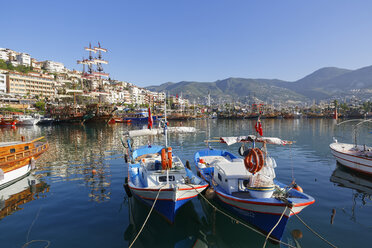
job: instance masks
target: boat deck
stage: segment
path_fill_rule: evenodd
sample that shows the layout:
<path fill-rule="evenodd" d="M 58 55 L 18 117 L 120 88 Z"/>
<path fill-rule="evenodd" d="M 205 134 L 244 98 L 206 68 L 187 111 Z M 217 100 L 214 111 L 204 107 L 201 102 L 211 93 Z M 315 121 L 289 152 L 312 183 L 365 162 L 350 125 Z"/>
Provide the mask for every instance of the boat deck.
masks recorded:
<path fill-rule="evenodd" d="M 0 147 L 4 147 L 18 145 L 23 143 L 27 143 L 28 142 L 17 141 L 14 141 L 10 142 L 2 142 L 0 143 Z"/>

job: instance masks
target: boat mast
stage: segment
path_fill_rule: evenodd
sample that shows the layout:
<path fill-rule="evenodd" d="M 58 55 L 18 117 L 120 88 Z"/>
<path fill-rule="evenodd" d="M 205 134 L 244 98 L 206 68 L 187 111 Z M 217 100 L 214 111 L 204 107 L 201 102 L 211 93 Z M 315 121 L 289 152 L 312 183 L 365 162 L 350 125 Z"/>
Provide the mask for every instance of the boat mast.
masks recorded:
<path fill-rule="evenodd" d="M 167 119 L 166 106 L 167 102 L 166 101 L 166 93 L 164 93 L 164 127 L 165 143 L 165 147 L 167 147 L 168 146 L 167 141 Z"/>

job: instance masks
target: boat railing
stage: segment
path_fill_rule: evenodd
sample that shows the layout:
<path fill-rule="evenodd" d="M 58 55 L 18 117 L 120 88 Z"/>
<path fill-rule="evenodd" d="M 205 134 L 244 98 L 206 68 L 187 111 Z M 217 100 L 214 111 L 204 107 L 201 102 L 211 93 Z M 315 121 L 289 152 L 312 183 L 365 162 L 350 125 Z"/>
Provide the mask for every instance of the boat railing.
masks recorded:
<path fill-rule="evenodd" d="M 48 149 L 48 143 L 44 143 L 44 144 L 36 148 L 30 149 L 32 150 L 27 150 L 15 153 L 10 155 L 6 155 L 2 157 L 0 157 L 0 165 L 3 164 L 5 164 L 9 162 L 13 162 L 28 158 L 36 155 L 42 151 Z"/>

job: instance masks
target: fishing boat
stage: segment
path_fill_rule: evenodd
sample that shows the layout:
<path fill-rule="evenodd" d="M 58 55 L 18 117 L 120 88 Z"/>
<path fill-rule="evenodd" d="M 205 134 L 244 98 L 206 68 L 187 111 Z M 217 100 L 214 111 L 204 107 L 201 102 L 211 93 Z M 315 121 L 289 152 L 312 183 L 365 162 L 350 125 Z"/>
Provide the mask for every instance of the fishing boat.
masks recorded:
<path fill-rule="evenodd" d="M 222 137 L 216 141 L 230 145 L 238 142 L 243 144 L 239 151 L 241 158 L 225 150 L 218 150 L 209 148 L 201 150 L 195 153 L 194 160 L 198 174 L 210 184 L 209 195 L 214 195 L 220 201 L 222 205 L 233 213 L 239 218 L 251 224 L 264 233 L 275 239 L 280 240 L 282 236 L 289 218 L 295 214 L 299 213 L 306 207 L 314 203 L 314 198 L 302 192 L 302 189 L 295 183 L 289 186 L 281 183 L 275 180 L 276 175 L 274 169 L 276 165 L 275 159 L 269 155 L 267 148 L 267 144 L 273 144 L 280 145 L 291 144 L 291 141 L 285 141 L 278 138 L 270 137 L 257 137 L 253 135 L 241 137 Z M 252 148 L 245 148 L 246 143 L 252 144 Z M 259 148 L 254 145 L 259 143 L 263 145 Z"/>
<path fill-rule="evenodd" d="M 123 121 L 127 123 L 128 122 L 134 123 L 143 122 L 148 122 L 149 114 L 149 110 L 145 109 L 141 109 L 133 113 L 126 113 L 124 117 L 123 116 Z M 158 119 L 158 116 L 154 115 L 151 115 L 151 116 L 154 122 L 155 121 Z"/>
<path fill-rule="evenodd" d="M 0 126 L 14 126 L 16 125 L 18 121 L 12 118 L 1 118 L 0 121 Z"/>
<path fill-rule="evenodd" d="M 180 158 L 172 153 L 172 148 L 168 146 L 167 137 L 167 122 L 165 113 L 165 118 L 163 122 L 163 126 L 165 141 L 165 145 L 151 145 L 143 146 L 133 150 L 133 139 L 128 135 L 122 145 L 127 148 L 126 161 L 128 164 L 128 174 L 127 183 L 125 186 L 128 196 L 134 195 L 146 204 L 153 207 L 157 212 L 166 218 L 170 223 L 174 222 L 177 211 L 187 202 L 198 195 L 201 192 L 207 188 L 208 183 L 203 180 L 193 173 L 188 162 L 184 165 Z M 153 122 L 149 108 L 148 127 L 151 130 Z"/>
<path fill-rule="evenodd" d="M 43 137 L 38 138 L 31 141 L 25 141 L 25 139 L 22 135 L 22 141 L 6 142 L 0 142 L 0 189 L 5 187 L 28 175 L 33 168 L 34 170 L 36 161 L 49 147 L 48 142 L 42 142 Z"/>
<path fill-rule="evenodd" d="M 39 122 L 40 118 L 39 117 L 35 117 L 30 115 L 16 115 L 12 117 L 17 121 L 16 125 L 24 125 L 31 126 L 35 125 Z"/>
<path fill-rule="evenodd" d="M 342 122 L 337 125 L 339 125 L 348 122 L 355 121 L 359 122 L 353 126 L 354 140 L 354 144 L 344 143 L 339 143 L 334 137 L 334 142 L 330 144 L 330 148 L 332 153 L 338 162 L 344 166 L 356 171 L 367 174 L 372 175 L 372 147 L 365 144 L 363 145 L 358 145 L 356 137 L 357 135 L 357 130 L 362 123 L 372 122 L 372 120 L 351 120 Z"/>
<path fill-rule="evenodd" d="M 96 103 L 98 104 L 91 104 L 86 106 L 86 113 L 84 116 L 84 123 L 105 123 L 109 122 L 112 118 L 113 116 L 113 112 L 117 110 L 117 108 L 113 106 L 109 105 L 102 104 Z"/>
<path fill-rule="evenodd" d="M 53 124 L 55 120 L 53 118 L 45 116 L 41 116 L 38 122 L 37 121 L 37 125 L 49 125 Z"/>
<path fill-rule="evenodd" d="M 173 223 L 177 212 L 179 208 L 203 191 L 209 185 L 205 181 L 195 175 L 190 169 L 185 167 L 179 157 L 174 155 L 171 147 L 152 145 L 141 147 L 133 151 L 128 166 L 128 186 L 131 193 L 132 194 L 150 206 L 156 201 L 154 208 L 157 212 L 164 216 L 169 222 Z"/>

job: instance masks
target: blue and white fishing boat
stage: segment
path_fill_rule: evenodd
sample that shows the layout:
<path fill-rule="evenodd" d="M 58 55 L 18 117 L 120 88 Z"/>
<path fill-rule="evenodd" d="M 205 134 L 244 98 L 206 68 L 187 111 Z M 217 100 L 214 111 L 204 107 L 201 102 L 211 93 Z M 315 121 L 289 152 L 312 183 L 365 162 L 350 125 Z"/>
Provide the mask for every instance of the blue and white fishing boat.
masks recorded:
<path fill-rule="evenodd" d="M 239 154 L 245 158 L 240 158 L 229 152 L 224 150 L 217 150 L 209 148 L 198 151 L 194 157 L 196 168 L 200 176 L 210 183 L 212 193 L 221 203 L 225 207 L 241 219 L 253 225 L 266 234 L 270 233 L 270 237 L 280 240 L 288 220 L 292 215 L 300 213 L 304 208 L 316 202 L 312 197 L 302 192 L 301 188 L 295 184 L 288 186 L 274 180 L 276 163 L 274 158 L 270 157 L 267 151 L 266 144 L 273 144 L 284 145 L 290 143 L 290 141 L 285 141 L 278 138 L 257 138 L 253 135 L 245 137 L 221 137 L 217 142 L 226 143 L 230 145 L 237 142 L 249 142 L 253 144 L 251 148 L 246 150 L 244 145 L 239 150 Z M 261 148 L 255 147 L 258 142 L 263 144 Z"/>
<path fill-rule="evenodd" d="M 156 201 L 154 209 L 173 224 L 177 210 L 190 200 L 198 195 L 202 191 L 207 188 L 208 184 L 203 180 L 195 175 L 190 169 L 186 168 L 180 159 L 173 154 L 170 147 L 156 146 L 144 146 L 133 151 L 130 162 L 128 164 L 128 186 L 132 194 L 150 206 Z"/>
<path fill-rule="evenodd" d="M 166 120 L 164 123 L 165 146 L 151 145 L 143 146 L 133 150 L 133 140 L 129 135 L 123 144 L 127 149 L 126 159 L 128 163 L 128 180 L 125 186 L 128 196 L 133 195 L 148 205 L 153 206 L 155 210 L 166 218 L 169 222 L 173 223 L 178 209 L 208 187 L 208 183 L 203 180 L 193 173 L 189 165 L 185 166 L 179 157 L 174 155 L 171 148 L 167 144 L 167 124 Z"/>
<path fill-rule="evenodd" d="M 153 115 L 146 109 L 141 109 L 133 113 L 128 113 L 123 117 L 123 121 L 125 122 L 138 123 L 144 123 L 148 122 L 149 116 L 151 117 L 153 121 L 155 121 L 159 118 L 157 116 Z"/>

